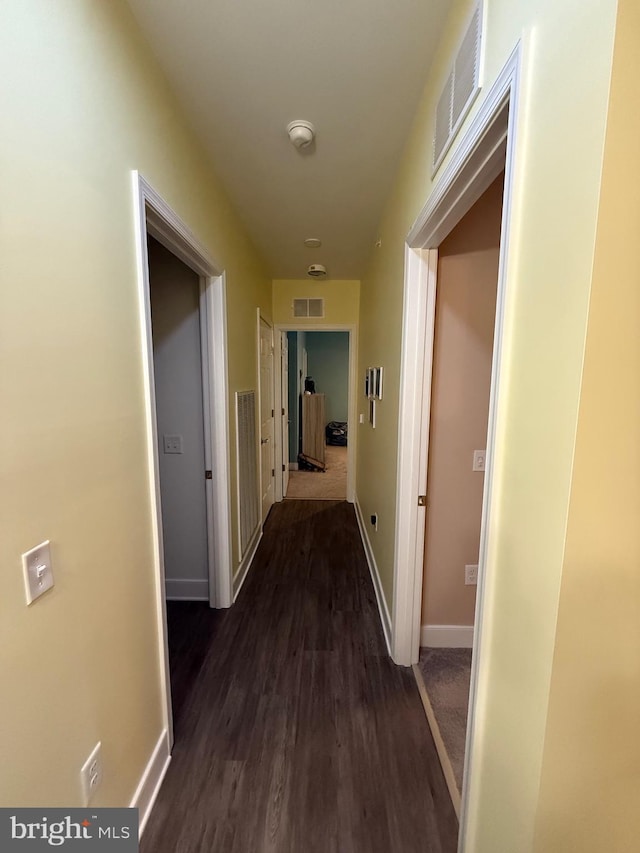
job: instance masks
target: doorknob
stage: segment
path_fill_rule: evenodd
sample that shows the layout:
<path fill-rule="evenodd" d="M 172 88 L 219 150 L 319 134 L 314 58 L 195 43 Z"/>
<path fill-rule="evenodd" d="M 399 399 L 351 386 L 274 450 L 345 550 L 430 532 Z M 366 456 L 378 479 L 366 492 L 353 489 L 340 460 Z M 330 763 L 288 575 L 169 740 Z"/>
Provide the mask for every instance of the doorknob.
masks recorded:
<path fill-rule="evenodd" d="M 261 444 L 263 445 L 268 443 L 269 442 L 269 438 L 264 438 L 266 439 L 261 439 Z"/>

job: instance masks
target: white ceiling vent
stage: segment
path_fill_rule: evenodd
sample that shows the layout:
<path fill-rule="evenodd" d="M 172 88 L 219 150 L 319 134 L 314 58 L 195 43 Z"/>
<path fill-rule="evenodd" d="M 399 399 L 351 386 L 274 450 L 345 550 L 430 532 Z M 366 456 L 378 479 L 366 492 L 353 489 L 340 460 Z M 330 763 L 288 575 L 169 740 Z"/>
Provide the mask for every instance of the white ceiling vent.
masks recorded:
<path fill-rule="evenodd" d="M 437 106 L 434 139 L 433 172 L 437 170 L 480 89 L 479 82 L 482 16 L 480 3 L 475 8 L 468 27 L 465 33 Z"/>
<path fill-rule="evenodd" d="M 324 298 L 298 298 L 293 300 L 293 316 L 297 318 L 324 318 Z"/>

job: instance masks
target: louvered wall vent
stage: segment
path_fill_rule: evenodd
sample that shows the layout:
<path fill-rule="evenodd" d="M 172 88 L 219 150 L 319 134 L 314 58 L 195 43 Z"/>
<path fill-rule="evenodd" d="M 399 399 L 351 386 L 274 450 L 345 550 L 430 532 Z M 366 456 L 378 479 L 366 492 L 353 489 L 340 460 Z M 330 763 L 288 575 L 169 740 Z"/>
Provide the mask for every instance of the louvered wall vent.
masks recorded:
<path fill-rule="evenodd" d="M 298 298 L 293 300 L 293 316 L 296 318 L 324 318 L 324 298 Z"/>
<path fill-rule="evenodd" d="M 480 89 L 479 81 L 481 38 L 481 4 L 477 4 L 468 27 L 454 61 L 453 67 L 447 80 L 437 106 L 434 139 L 433 170 L 436 171 L 447 152 L 459 128 L 467 114 Z"/>
<path fill-rule="evenodd" d="M 258 473 L 256 455 L 256 435 L 255 420 L 256 416 L 255 399 L 255 390 L 243 392 L 236 392 L 237 473 L 238 479 L 238 496 L 240 556 L 244 555 L 249 544 L 254 536 L 259 523 L 259 511 L 258 506 L 259 498 Z"/>

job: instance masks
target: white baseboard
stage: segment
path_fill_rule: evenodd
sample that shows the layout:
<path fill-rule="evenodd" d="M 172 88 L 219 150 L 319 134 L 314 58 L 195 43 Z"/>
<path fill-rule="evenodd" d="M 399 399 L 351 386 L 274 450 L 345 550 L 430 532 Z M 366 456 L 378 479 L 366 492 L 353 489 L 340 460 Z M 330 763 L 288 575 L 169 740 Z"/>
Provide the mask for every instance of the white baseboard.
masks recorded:
<path fill-rule="evenodd" d="M 420 643 L 421 647 L 439 648 L 472 648 L 473 644 L 473 639 L 474 625 L 421 625 Z"/>
<path fill-rule="evenodd" d="M 161 734 L 147 764 L 131 801 L 130 807 L 139 809 L 139 836 L 141 837 L 144 830 L 169 765 L 171 759 L 168 735 L 166 728 Z"/>
<path fill-rule="evenodd" d="M 235 602 L 248 573 L 250 567 L 262 537 L 262 525 L 259 525 L 256 529 L 252 540 L 247 548 L 244 556 L 239 565 L 237 570 L 234 575 L 233 582 L 233 601 Z"/>
<path fill-rule="evenodd" d="M 386 643 L 389 654 L 391 655 L 391 620 L 385 597 L 383 591 L 377 566 L 360 507 L 357 497 L 356 495 L 354 502 L 357 520 L 369 569 L 376 597 L 379 612 Z"/>
<path fill-rule="evenodd" d="M 165 582 L 166 598 L 170 600 L 198 600 L 209 601 L 209 581 L 206 579 L 172 579 L 166 578 Z"/>
<path fill-rule="evenodd" d="M 299 464 L 296 462 L 290 462 L 289 465 L 289 470 L 299 470 Z"/>

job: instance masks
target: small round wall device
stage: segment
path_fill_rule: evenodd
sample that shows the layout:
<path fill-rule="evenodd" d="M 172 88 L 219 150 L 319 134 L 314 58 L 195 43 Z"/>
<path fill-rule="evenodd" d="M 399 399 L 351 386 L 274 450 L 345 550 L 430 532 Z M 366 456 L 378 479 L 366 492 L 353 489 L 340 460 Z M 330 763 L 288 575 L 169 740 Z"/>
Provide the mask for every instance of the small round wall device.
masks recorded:
<path fill-rule="evenodd" d="M 305 148 L 311 144 L 315 136 L 315 128 L 310 122 L 303 120 L 294 120 L 287 125 L 287 132 L 292 143 L 296 148 L 301 149 Z"/>
<path fill-rule="evenodd" d="M 313 264 L 308 267 L 307 274 L 312 277 L 323 277 L 327 275 L 327 271 L 324 265 L 320 264 Z"/>

